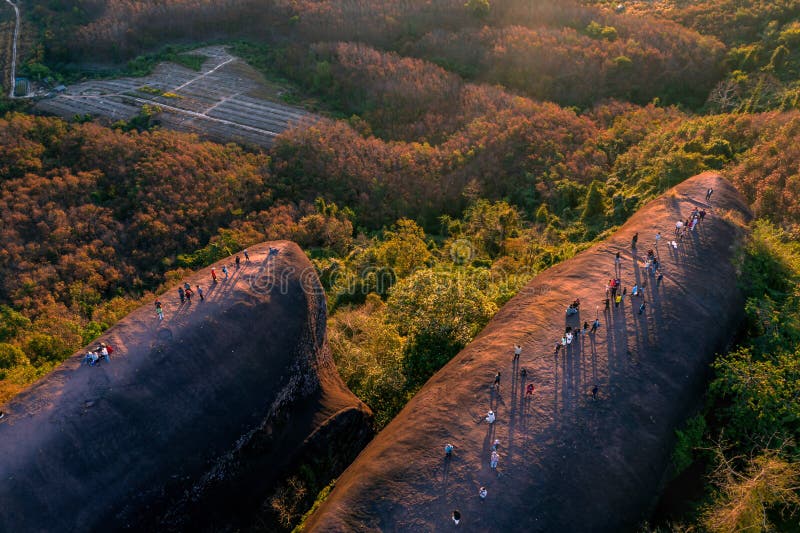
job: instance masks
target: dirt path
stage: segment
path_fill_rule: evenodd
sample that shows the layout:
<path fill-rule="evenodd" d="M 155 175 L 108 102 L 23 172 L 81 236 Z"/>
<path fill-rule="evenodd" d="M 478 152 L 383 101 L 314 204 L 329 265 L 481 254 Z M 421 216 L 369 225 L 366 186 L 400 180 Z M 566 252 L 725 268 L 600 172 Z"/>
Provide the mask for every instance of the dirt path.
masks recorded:
<path fill-rule="evenodd" d="M 13 99 L 16 98 L 15 93 L 16 68 L 17 56 L 17 47 L 20 25 L 20 14 L 18 6 L 11 0 L 6 0 L 7 3 L 12 6 L 15 12 L 15 25 L 12 43 L 12 57 L 11 62 L 10 85 L 9 98 Z"/>
<path fill-rule="evenodd" d="M 0 531 L 137 531 L 237 529 L 256 511 L 293 462 L 311 464 L 303 455 L 316 434 L 322 434 L 340 450 L 342 460 L 351 460 L 369 436 L 367 409 L 345 388 L 334 369 L 325 341 L 325 302 L 312 265 L 297 245 L 284 241 L 271 244 L 281 251 L 270 257 L 268 244 L 250 248 L 251 261 L 236 267 L 232 257 L 214 264 L 219 280 L 214 284 L 208 267 L 180 281 L 205 290 L 203 302 L 196 293 L 191 302 L 180 303 L 176 285 L 159 297 L 164 310 L 164 321 L 158 320 L 153 303 L 141 306 L 98 339 L 116 347 L 110 361 L 91 367 L 83 364 L 80 352 L 3 407 L 6 415 L 0 422 L 0 497 Z M 318 472 L 322 481 L 339 472 Z"/>
<path fill-rule="evenodd" d="M 705 388 L 707 366 L 715 353 L 726 346 L 742 314 L 743 303 L 737 287 L 734 257 L 745 230 L 732 220 L 747 220 L 749 211 L 741 197 L 725 179 L 711 173 L 691 178 L 643 208 L 610 239 L 539 275 L 503 308 L 477 338 L 436 374 L 340 477 L 333 493 L 312 519 L 310 531 L 439 531 L 452 529 L 451 511 L 458 508 L 462 514 L 461 531 L 610 532 L 633 531 L 654 505 L 669 464 L 675 429 L 696 406 Z M 709 215 L 675 250 L 669 245 L 677 219 L 684 220 L 695 206 L 705 207 Z M 619 307 L 604 308 L 604 287 L 614 275 L 616 251 L 621 253 L 620 278 L 628 292 Z M 568 327 L 578 328 L 598 316 L 602 326 L 595 335 L 581 336 L 554 356 L 554 346 Z M 644 269 L 643 257 L 659 230 L 664 237 L 658 249 L 664 275 L 661 281 Z M 576 296 L 582 301 L 579 316 L 565 317 L 565 308 Z M 499 439 L 499 466 L 495 472 L 488 466 L 494 440 Z M 646 308 L 639 314 L 642 297 L 631 297 L 633 284 L 645 285 Z M 707 187 L 714 187 L 713 209 L 702 202 Z M 452 460 L 444 458 L 443 447 L 448 441 L 456 446 Z M 513 344 L 522 344 L 520 361 L 513 361 Z M 490 408 L 497 414 L 492 426 L 483 419 Z M 493 376 L 501 371 L 500 389 L 492 388 Z M 633 233 L 640 232 L 637 250 L 631 250 Z M 484 502 L 477 496 L 481 485 L 489 491 Z M 532 397 L 525 397 L 528 384 L 536 386 Z M 597 400 L 592 400 L 591 389 L 598 386 Z"/>

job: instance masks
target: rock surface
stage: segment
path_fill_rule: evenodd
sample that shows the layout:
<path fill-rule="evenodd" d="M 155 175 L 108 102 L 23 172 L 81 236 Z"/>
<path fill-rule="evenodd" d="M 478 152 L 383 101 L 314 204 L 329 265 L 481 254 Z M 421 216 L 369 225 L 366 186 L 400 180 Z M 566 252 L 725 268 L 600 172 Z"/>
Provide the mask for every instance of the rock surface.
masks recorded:
<path fill-rule="evenodd" d="M 176 286 L 160 297 L 166 318 L 160 322 L 151 303 L 138 309 L 98 338 L 115 348 L 110 361 L 91 367 L 82 364 L 84 350 L 2 407 L 6 415 L 0 422 L 0 531 L 53 531 L 176 530 L 207 531 L 236 530 L 245 525 L 274 487 L 303 464 L 314 464 L 321 482 L 338 474 L 369 440 L 371 412 L 343 385 L 333 364 L 325 338 L 326 307 L 324 293 L 311 263 L 294 243 L 283 241 L 251 247 L 250 260 L 237 269 L 231 257 L 214 265 L 220 281 L 212 283 L 209 267 L 180 282 L 204 288 L 205 302 L 195 293 L 191 303 L 180 304 Z M 221 272 L 223 264 L 229 269 L 229 279 Z M 280 251 L 270 256 L 270 246 Z"/>
<path fill-rule="evenodd" d="M 709 361 L 729 343 L 743 314 L 743 299 L 737 287 L 736 259 L 750 215 L 744 200 L 726 180 L 710 172 L 687 180 L 640 210 L 613 237 L 540 274 L 502 309 L 476 339 L 439 371 L 340 477 L 332 494 L 307 523 L 309 531 L 436 531 L 453 529 L 452 510 L 461 511 L 461 531 L 609 532 L 632 531 L 649 514 L 665 481 L 676 429 L 697 406 L 705 388 Z M 614 255 L 621 252 L 621 281 L 628 291 L 620 306 L 604 311 L 604 290 L 615 269 Z M 705 207 L 708 216 L 675 250 L 670 245 L 677 220 L 685 220 L 695 206 Z M 594 321 L 596 313 L 602 324 L 597 334 L 580 337 L 554 357 L 554 346 L 568 327 Z M 657 230 L 663 234 L 658 250 L 664 274 L 661 282 L 644 270 L 643 256 L 653 245 Z M 639 314 L 642 297 L 631 297 L 631 286 L 644 283 L 647 307 Z M 494 472 L 488 464 L 494 440 L 499 439 L 499 466 Z M 578 296 L 582 302 L 578 316 L 565 317 L 566 307 Z M 453 457 L 447 460 L 442 449 L 448 441 L 456 445 Z M 523 346 L 519 362 L 512 361 L 515 342 Z M 496 422 L 490 426 L 484 419 L 489 409 L 496 411 Z M 492 386 L 497 371 L 502 372 L 499 391 Z M 532 398 L 524 397 L 528 383 L 536 385 Z M 708 187 L 715 189 L 709 206 L 704 199 Z M 637 250 L 631 248 L 633 233 L 639 233 Z M 478 494 L 482 485 L 489 492 L 482 502 Z M 597 400 L 590 394 L 597 384 Z"/>

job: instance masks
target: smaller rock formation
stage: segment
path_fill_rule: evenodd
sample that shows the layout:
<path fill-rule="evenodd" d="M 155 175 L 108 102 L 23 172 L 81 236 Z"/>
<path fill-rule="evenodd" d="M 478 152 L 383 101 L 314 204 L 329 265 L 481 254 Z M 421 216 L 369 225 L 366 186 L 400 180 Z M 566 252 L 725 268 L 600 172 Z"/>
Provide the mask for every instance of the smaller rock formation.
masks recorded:
<path fill-rule="evenodd" d="M 185 279 L 195 293 L 190 303 L 180 303 L 176 286 L 160 296 L 165 318 L 159 322 L 152 302 L 133 312 L 98 339 L 115 347 L 111 360 L 92 367 L 83 364 L 83 350 L 2 408 L 7 414 L 0 424 L 0 499 L 0 531 L 220 531 L 244 529 L 274 488 L 302 467 L 311 468 L 321 485 L 340 473 L 370 439 L 371 412 L 343 385 L 333 364 L 326 340 L 326 307 L 324 294 L 312 265 L 295 244 L 283 241 L 251 247 L 248 262 L 242 254 L 239 268 L 230 257 L 213 265 L 218 281 L 213 284 L 210 266 Z M 203 288 L 204 302 L 199 299 L 198 284 Z"/>

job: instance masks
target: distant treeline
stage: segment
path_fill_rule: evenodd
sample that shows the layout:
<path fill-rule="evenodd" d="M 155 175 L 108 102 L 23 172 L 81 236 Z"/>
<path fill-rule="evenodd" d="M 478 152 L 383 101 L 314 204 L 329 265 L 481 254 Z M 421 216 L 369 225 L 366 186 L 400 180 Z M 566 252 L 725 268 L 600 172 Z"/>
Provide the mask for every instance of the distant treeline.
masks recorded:
<path fill-rule="evenodd" d="M 572 1 L 552 2 L 543 0 L 502 2 L 482 0 L 393 1 L 359 0 L 354 1 L 172 0 L 167 2 L 120 0 L 103 1 L 62 0 L 37 4 L 27 15 L 40 31 L 42 45 L 28 59 L 30 73 L 37 75 L 78 63 L 123 62 L 167 44 L 244 38 L 273 45 L 344 41 L 366 43 L 374 47 L 431 60 L 474 80 L 501 84 L 532 97 L 554 101 L 567 105 L 586 106 L 605 96 L 645 103 L 657 97 L 665 101 L 700 105 L 722 74 L 723 45 L 713 37 L 706 37 L 670 21 L 646 15 L 618 14 Z"/>

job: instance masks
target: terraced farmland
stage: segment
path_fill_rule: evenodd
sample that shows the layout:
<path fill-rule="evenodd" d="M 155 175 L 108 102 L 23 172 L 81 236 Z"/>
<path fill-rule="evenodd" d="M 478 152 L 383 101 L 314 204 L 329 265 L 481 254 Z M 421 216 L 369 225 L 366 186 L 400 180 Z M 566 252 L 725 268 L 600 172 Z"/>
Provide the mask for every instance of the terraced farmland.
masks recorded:
<path fill-rule="evenodd" d="M 112 121 L 128 120 L 138 114 L 145 105 L 158 106 L 161 110 L 157 117 L 163 127 L 196 133 L 213 140 L 225 142 L 231 141 L 261 146 L 270 146 L 274 137 L 294 123 L 312 118 L 301 109 L 264 99 L 265 85 L 261 75 L 240 59 L 228 53 L 222 46 L 201 49 L 191 53 L 208 56 L 200 72 L 172 63 L 162 63 L 147 77 L 88 81 L 68 87 L 64 93 L 39 101 L 36 105 L 37 110 L 66 118 L 87 114 L 106 118 Z"/>

